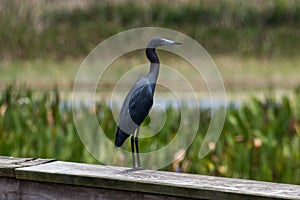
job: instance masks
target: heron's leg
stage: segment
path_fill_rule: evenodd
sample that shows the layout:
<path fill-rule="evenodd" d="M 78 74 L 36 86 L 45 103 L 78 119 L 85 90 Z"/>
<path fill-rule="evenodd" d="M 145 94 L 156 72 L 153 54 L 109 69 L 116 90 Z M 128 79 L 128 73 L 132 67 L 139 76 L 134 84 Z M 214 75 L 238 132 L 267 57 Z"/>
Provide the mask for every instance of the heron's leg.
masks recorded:
<path fill-rule="evenodd" d="M 138 141 L 138 137 L 140 129 L 140 127 L 138 127 L 137 130 L 135 138 L 135 143 L 137 158 L 137 167 L 140 168 L 140 161 L 139 150 Z"/>
<path fill-rule="evenodd" d="M 135 168 L 135 162 L 134 147 L 134 133 L 131 137 L 131 143 L 132 157 L 132 168 Z"/>

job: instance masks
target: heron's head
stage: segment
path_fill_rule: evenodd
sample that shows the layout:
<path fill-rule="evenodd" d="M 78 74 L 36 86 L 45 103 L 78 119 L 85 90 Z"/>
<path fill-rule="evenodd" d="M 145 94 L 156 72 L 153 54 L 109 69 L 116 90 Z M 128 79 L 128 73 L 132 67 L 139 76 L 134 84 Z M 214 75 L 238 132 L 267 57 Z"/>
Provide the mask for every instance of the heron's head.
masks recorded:
<path fill-rule="evenodd" d="M 150 41 L 147 47 L 148 48 L 154 48 L 165 45 L 181 45 L 181 43 L 170 40 L 164 38 L 158 37 L 153 37 Z"/>

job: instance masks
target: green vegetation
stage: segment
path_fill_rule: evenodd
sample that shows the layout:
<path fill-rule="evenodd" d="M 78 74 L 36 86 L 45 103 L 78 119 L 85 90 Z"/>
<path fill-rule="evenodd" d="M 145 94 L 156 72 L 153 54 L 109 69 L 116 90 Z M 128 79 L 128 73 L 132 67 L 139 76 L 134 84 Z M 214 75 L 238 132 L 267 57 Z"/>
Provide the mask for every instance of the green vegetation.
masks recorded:
<path fill-rule="evenodd" d="M 210 110 L 201 109 L 201 117 L 197 136 L 190 147 L 179 160 L 163 169 L 173 171 L 179 169 L 184 172 L 262 180 L 300 184 L 300 111 L 300 91 L 295 91 L 292 97 L 284 97 L 278 101 L 271 97 L 262 101 L 255 98 L 251 99 L 237 108 L 233 106 L 228 107 L 224 129 L 216 146 L 212 145 L 212 152 L 203 159 L 198 159 L 198 153 L 210 120 Z M 39 157 L 56 158 L 60 160 L 96 163 L 98 162 L 86 151 L 78 136 L 74 124 L 71 107 L 60 100 L 60 96 L 57 90 L 40 93 L 36 93 L 29 89 L 22 88 L 18 90 L 8 87 L 2 94 L 0 101 L 0 155 L 27 157 Z M 148 140 L 141 140 L 141 152 L 147 152 L 152 151 L 154 146 L 159 147 L 165 146 L 171 139 L 178 129 L 178 124 L 174 121 L 180 121 L 180 115 L 175 107 L 169 106 L 165 109 L 168 117 L 161 132 Z M 116 126 L 110 108 L 100 101 L 93 109 L 83 104 L 77 108 L 84 114 L 96 114 L 101 125 L 108 137 L 113 140 Z M 125 143 L 125 148 L 129 148 L 129 143 Z M 190 109 L 191 114 L 194 110 Z"/>
<path fill-rule="evenodd" d="M 0 5 L 0 81 L 0 89 L 12 83 L 30 86 L 31 88 L 48 89 L 56 85 L 61 89 L 68 89 L 72 87 L 76 72 L 84 58 L 92 49 L 102 41 L 116 33 L 133 28 L 145 26 L 159 26 L 174 29 L 182 32 L 197 40 L 210 53 L 220 69 L 227 90 L 259 89 L 264 90 L 270 87 L 282 89 L 292 89 L 300 84 L 298 77 L 299 72 L 300 32 L 300 1 L 294 0 L 264 0 L 246 1 L 234 0 L 228 1 L 224 0 L 176 1 L 169 0 L 157 1 L 143 1 L 125 0 L 116 2 L 107 0 L 101 1 L 88 0 L 83 3 L 79 1 L 40 1 L 30 0 L 20 3 L 16 0 L 1 0 Z M 119 68 L 142 63 L 134 60 L 123 60 Z"/>
<path fill-rule="evenodd" d="M 197 40 L 211 55 L 218 66 L 223 77 L 226 90 L 236 91 L 265 90 L 269 88 L 284 89 L 292 89 L 299 85 L 300 19 L 300 0 L 256 0 L 252 1 L 230 0 L 173 1 L 169 0 L 139 1 L 130 0 L 116 1 L 105 0 L 101 1 L 90 0 L 82 1 L 44 1 L 28 0 L 21 3 L 17 0 L 1 0 L 0 5 L 0 86 L 2 93 L 0 100 L 0 155 L 23 157 L 36 157 L 55 158 L 59 160 L 93 163 L 99 163 L 85 148 L 77 134 L 69 101 L 64 100 L 64 91 L 72 88 L 76 73 L 84 57 L 100 42 L 113 35 L 131 28 L 147 26 L 156 26 L 174 29 L 184 33 Z M 201 120 L 197 136 L 188 150 L 184 154 L 179 148 L 177 153 L 182 153 L 183 157 L 161 170 L 180 170 L 184 172 L 300 184 L 300 90 L 294 90 L 291 95 L 278 98 L 271 95 L 266 98 L 248 98 L 240 107 L 228 106 L 223 132 L 216 146 L 211 144 L 211 153 L 202 159 L 198 159 L 198 153 L 210 120 L 210 110 L 201 109 Z M 168 118 L 161 132 L 149 140 L 142 140 L 141 152 L 149 152 L 168 143 L 177 131 L 180 117 L 176 108 L 169 106 L 166 110 Z M 99 102 L 92 108 L 82 104 L 77 108 L 85 115 L 97 114 L 98 119 L 108 137 L 113 141 L 116 126 L 110 108 L 103 102 Z M 109 73 L 121 75 L 126 70 L 123 66 L 135 66 L 145 63 L 144 56 L 138 58 L 133 55 L 128 59 L 121 58 L 114 62 L 105 79 L 107 88 L 115 83 L 114 76 Z M 168 60 L 170 66 L 182 66 L 176 70 L 186 69 L 186 63 L 173 59 Z M 202 87 L 193 78 L 193 70 L 183 72 L 189 75 L 192 86 Z M 159 77 L 165 80 L 174 81 L 169 77 Z M 130 149 L 127 142 L 124 149 Z M 51 90 L 55 85 L 57 89 Z"/>
<path fill-rule="evenodd" d="M 299 80 L 300 69 L 299 65 L 300 61 L 300 57 L 289 58 L 285 57 L 257 59 L 252 57 L 243 58 L 236 56 L 232 56 L 216 55 L 213 59 L 221 73 L 227 93 L 230 97 L 232 92 L 249 92 L 249 90 L 258 90 L 259 92 L 266 91 L 270 88 L 275 88 L 281 90 L 290 90 L 300 85 L 300 78 Z M 35 59 L 33 60 L 20 60 L 7 62 L 5 61 L 0 61 L 0 67 L 1 71 L 0 76 L 0 90 L 13 83 L 17 86 L 21 85 L 25 85 L 30 88 L 39 90 L 50 89 L 56 86 L 61 90 L 71 90 L 78 70 L 84 59 L 66 59 L 61 61 L 46 59 Z M 125 73 L 131 68 L 148 62 L 144 54 L 140 54 L 127 59 L 121 58 L 110 65 L 106 76 L 100 79 L 105 83 L 106 90 L 111 90 L 120 76 Z M 183 60 L 175 57 L 172 60 L 162 56 L 161 61 L 166 64 L 174 68 L 187 77 L 193 86 L 198 89 L 205 91 L 207 86 L 195 82 L 199 80 L 199 76 L 193 71 L 193 67 L 188 63 Z M 177 80 L 171 77 L 164 76 L 160 74 L 159 80 L 166 80 L 177 83 Z"/>
<path fill-rule="evenodd" d="M 57 158 L 64 160 L 83 161 L 94 161 L 85 149 L 84 149 L 80 140 L 76 133 L 76 130 L 73 124 L 72 109 L 59 109 L 65 105 L 61 105 L 60 98 L 57 90 L 46 92 L 42 94 L 38 94 L 29 89 L 21 89 L 17 91 L 10 85 L 3 93 L 0 102 L 0 124 L 1 129 L 0 136 L 0 155 L 9 155 L 23 157 L 34 157 Z"/>
<path fill-rule="evenodd" d="M 300 50 L 300 32 L 299 28 L 300 18 L 300 2 L 296 0 L 270 0 L 242 1 L 236 0 L 232 1 L 220 0 L 209 1 L 205 0 L 197 1 L 159 1 L 143 2 L 130 0 L 118 2 L 112 1 L 86 1 L 85 5 L 72 8 L 72 3 L 64 7 L 62 1 L 27 1 L 21 4 L 17 1 L 3 0 L 0 4 L 0 22 L 1 27 L 0 34 L 0 58 L 4 59 L 21 58 L 35 58 L 48 57 L 56 59 L 71 57 L 85 56 L 95 46 L 108 37 L 119 32 L 132 28 L 147 26 L 158 26 L 178 30 L 196 39 L 212 54 L 232 54 L 275 57 L 280 55 L 291 56 L 296 56 Z"/>

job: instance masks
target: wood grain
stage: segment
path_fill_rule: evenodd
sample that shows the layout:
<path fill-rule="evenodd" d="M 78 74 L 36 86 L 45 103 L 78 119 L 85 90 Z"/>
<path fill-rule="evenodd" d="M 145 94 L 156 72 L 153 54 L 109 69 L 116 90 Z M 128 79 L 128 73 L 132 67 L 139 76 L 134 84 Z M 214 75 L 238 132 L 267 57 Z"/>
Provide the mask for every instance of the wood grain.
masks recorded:
<path fill-rule="evenodd" d="M 131 172 L 124 172 L 127 168 L 113 166 L 95 165 L 90 164 L 55 161 L 52 159 L 28 158 L 0 157 L 0 199 L 121 199 L 165 199 L 169 200 L 184 199 L 206 199 L 227 200 L 238 199 L 296 199 L 300 200 L 300 186 L 295 185 L 237 179 L 169 172 L 146 170 L 142 170 Z"/>
<path fill-rule="evenodd" d="M 0 177 L 15 177 L 15 169 L 17 168 L 31 166 L 37 165 L 45 163 L 54 161 L 56 159 L 50 159 L 32 158 L 19 158 L 3 156 L 0 156 Z"/>
<path fill-rule="evenodd" d="M 201 199 L 300 199 L 300 186 L 294 185 L 256 181 L 217 177 L 189 174 L 178 173 L 147 170 L 143 170 L 126 173 L 122 172 L 127 168 L 77 163 L 57 161 L 40 165 L 16 169 L 16 178 L 26 180 L 47 182 L 74 185 L 81 186 L 103 188 L 114 190 L 118 190 L 147 193 L 152 194 Z"/>
<path fill-rule="evenodd" d="M 80 200 L 87 199 L 115 200 L 126 199 L 130 200 L 135 199 L 145 199 L 158 200 L 162 199 L 167 200 L 178 200 L 178 197 L 147 193 L 128 191 L 107 189 L 105 188 L 96 188 L 92 187 L 76 186 L 64 184 L 51 183 L 43 182 L 38 182 L 21 180 L 19 185 L 22 185 L 20 192 L 22 195 L 22 199 L 35 199 L 33 198 L 42 199 L 54 199 L 52 200 L 61 199 L 76 199 Z M 189 199 L 187 198 L 179 198 L 182 199 Z"/>

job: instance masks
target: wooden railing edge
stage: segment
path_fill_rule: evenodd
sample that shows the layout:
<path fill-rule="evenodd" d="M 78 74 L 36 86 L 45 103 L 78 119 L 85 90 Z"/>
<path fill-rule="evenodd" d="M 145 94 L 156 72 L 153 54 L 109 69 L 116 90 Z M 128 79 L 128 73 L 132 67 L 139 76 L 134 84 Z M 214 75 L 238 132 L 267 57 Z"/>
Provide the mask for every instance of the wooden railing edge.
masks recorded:
<path fill-rule="evenodd" d="M 0 177 L 13 178 L 17 180 L 44 183 L 50 183 L 67 185 L 77 187 L 75 186 L 94 188 L 101 188 L 119 191 L 125 191 L 159 195 L 171 196 L 175 198 L 216 199 L 300 199 L 300 186 L 296 185 L 266 182 L 240 179 L 218 177 L 190 174 L 149 170 L 140 170 L 132 172 L 124 172 L 127 168 L 112 166 L 68 162 L 56 161 L 53 159 L 44 159 L 16 158 L 0 157 Z"/>

